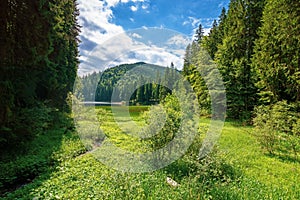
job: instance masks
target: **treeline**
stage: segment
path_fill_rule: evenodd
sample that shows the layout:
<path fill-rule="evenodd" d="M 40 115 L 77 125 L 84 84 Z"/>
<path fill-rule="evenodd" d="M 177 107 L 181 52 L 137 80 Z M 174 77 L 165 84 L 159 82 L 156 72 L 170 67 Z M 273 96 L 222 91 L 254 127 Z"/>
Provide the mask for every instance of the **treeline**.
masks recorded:
<path fill-rule="evenodd" d="M 85 75 L 81 77 L 78 77 L 78 83 L 80 91 L 81 99 L 82 97 L 84 101 L 95 101 L 95 94 L 97 87 L 99 81 L 102 74 L 102 72 L 93 72 L 93 73 Z"/>
<path fill-rule="evenodd" d="M 195 40 L 187 47 L 183 72 L 197 93 L 200 105 L 204 102 L 204 107 L 210 113 L 210 99 L 204 78 L 199 74 L 207 65 L 203 59 L 204 51 L 211 56 L 209 62 L 213 62 L 222 75 L 226 89 L 227 101 L 227 117 L 253 123 L 257 128 L 256 132 L 262 144 L 270 153 L 283 155 L 293 152 L 296 158 L 300 151 L 300 53 L 300 2 L 296 0 L 279 0 L 275 1 L 267 0 L 231 0 L 228 11 L 223 9 L 218 21 L 214 21 L 213 26 L 208 36 L 204 36 L 201 24 L 196 33 Z"/>
<path fill-rule="evenodd" d="M 198 98 L 207 90 L 200 86 L 202 78 L 197 71 L 201 70 L 198 65 L 200 59 L 201 52 L 206 51 L 214 62 L 222 75 L 226 87 L 228 110 L 228 117 L 236 119 L 246 120 L 251 118 L 255 106 L 260 105 L 268 105 L 273 104 L 279 101 L 296 102 L 300 101 L 300 50 L 300 1 L 292 0 L 266 1 L 258 0 L 245 1 L 240 0 L 231 0 L 228 11 L 223 9 L 218 21 L 214 21 L 213 26 L 208 36 L 203 36 L 203 29 L 201 25 L 197 31 L 196 37 L 192 44 L 187 47 L 183 72 L 189 81 L 194 84 L 194 88 L 198 88 Z"/>
<path fill-rule="evenodd" d="M 147 105 L 159 103 L 162 100 L 168 95 L 172 93 L 172 89 L 176 81 L 178 74 L 172 63 L 171 63 L 170 67 L 161 67 L 140 62 L 133 64 L 124 64 L 105 70 L 104 72 L 94 73 L 81 77 L 82 89 L 82 93 L 84 101 L 90 101 L 105 102 L 118 101 L 116 102 L 126 101 L 132 105 L 139 104 Z M 141 74 L 137 71 L 139 67 L 143 68 Z"/>
<path fill-rule="evenodd" d="M 9 144 L 18 144 L 18 141 L 23 141 L 32 136 L 39 127 L 46 128 L 51 124 L 51 113 L 55 110 L 59 112 L 69 110 L 65 100 L 72 89 L 77 72 L 78 60 L 78 42 L 79 26 L 77 23 L 77 17 L 79 14 L 77 7 L 76 0 L 67 0 L 63 1 L 57 0 L 46 1 L 36 0 L 2 0 L 0 10 L 0 98 L 0 144 L 3 148 Z"/>

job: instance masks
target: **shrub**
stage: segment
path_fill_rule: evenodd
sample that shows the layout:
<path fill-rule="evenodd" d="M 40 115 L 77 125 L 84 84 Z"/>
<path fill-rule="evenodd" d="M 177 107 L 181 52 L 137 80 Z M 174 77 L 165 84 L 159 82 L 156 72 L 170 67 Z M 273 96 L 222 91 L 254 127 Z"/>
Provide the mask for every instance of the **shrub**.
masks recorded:
<path fill-rule="evenodd" d="M 29 141 L 42 132 L 47 129 L 52 125 L 53 118 L 51 112 L 54 110 L 42 104 L 39 104 L 35 106 L 36 107 L 19 109 L 15 114 L 15 118 L 5 127 L 4 126 L 0 127 L 0 149 L 4 151 L 11 148 L 15 148 Z"/>
<path fill-rule="evenodd" d="M 300 150 L 300 122 L 299 105 L 295 104 L 289 104 L 285 101 L 281 101 L 274 104 L 275 105 L 262 106 L 256 107 L 255 112 L 256 116 L 253 121 L 255 126 L 255 132 L 259 135 L 259 140 L 262 145 L 268 152 L 272 154 L 276 154 L 276 152 L 280 152 L 280 154 L 288 155 L 292 152 L 296 158 Z"/>
<path fill-rule="evenodd" d="M 169 95 L 164 99 L 163 104 L 151 107 L 150 111 L 146 112 L 147 116 L 146 123 L 149 125 L 143 130 L 146 137 L 144 140 L 144 142 L 148 143 L 153 151 L 160 150 L 159 153 L 155 154 L 156 157 L 152 159 L 159 161 L 160 160 L 169 159 L 170 156 L 175 156 L 176 157 L 185 153 L 188 144 L 192 142 L 194 136 L 198 134 L 196 126 L 197 122 L 198 121 L 193 119 L 196 114 L 193 110 L 194 108 L 184 108 L 180 107 L 191 106 L 190 104 L 180 104 L 179 100 L 173 95 Z M 187 109 L 191 110 L 191 112 L 187 112 Z M 158 161 L 153 164 L 159 163 Z"/>

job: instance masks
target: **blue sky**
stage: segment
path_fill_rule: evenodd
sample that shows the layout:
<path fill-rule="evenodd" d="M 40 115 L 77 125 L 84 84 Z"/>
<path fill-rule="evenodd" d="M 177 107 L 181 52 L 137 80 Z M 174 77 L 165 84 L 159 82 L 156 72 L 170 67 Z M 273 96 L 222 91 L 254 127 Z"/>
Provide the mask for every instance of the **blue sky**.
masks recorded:
<path fill-rule="evenodd" d="M 79 23 L 82 27 L 80 37 L 82 42 L 80 45 L 80 60 L 79 73 L 80 75 L 89 73 L 124 63 L 132 63 L 142 61 L 167 67 L 172 61 L 177 68 L 181 69 L 183 63 L 184 49 L 191 39 L 200 22 L 204 26 L 206 34 L 208 33 L 214 19 L 217 19 L 220 14 L 222 7 L 227 8 L 229 0 L 175 0 L 171 1 L 165 0 L 78 0 L 80 12 Z"/>

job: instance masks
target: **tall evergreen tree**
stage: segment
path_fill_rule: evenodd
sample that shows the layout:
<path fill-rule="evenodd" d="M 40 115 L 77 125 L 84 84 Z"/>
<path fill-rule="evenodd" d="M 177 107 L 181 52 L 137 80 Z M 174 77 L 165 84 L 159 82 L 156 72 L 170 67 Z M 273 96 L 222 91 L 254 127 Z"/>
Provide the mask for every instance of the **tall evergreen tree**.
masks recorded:
<path fill-rule="evenodd" d="M 279 0 L 275 1 L 268 1 L 265 8 L 262 19 L 263 23 L 259 31 L 260 38 L 256 41 L 255 52 L 253 59 L 253 67 L 254 67 L 258 77 L 258 86 L 260 90 L 260 95 L 262 103 L 273 103 L 277 101 L 285 100 L 290 101 L 300 101 L 300 2 L 297 0 Z"/>
<path fill-rule="evenodd" d="M 219 47 L 222 43 L 224 35 L 224 25 L 226 18 L 226 10 L 227 9 L 223 8 L 220 16 L 218 22 L 215 19 L 214 21 L 211 29 L 209 35 L 204 37 L 203 40 L 202 45 L 208 52 L 212 59 L 215 59 L 215 55 L 218 50 Z"/>
<path fill-rule="evenodd" d="M 78 42 L 79 26 L 76 20 L 79 14 L 76 3 L 76 0 L 70 0 L 62 1 L 57 0 L 53 1 L 41 1 L 40 6 L 43 10 L 42 14 L 45 21 L 45 26 L 49 27 L 47 36 L 49 45 L 46 59 L 44 65 L 47 69 L 41 75 L 38 91 L 38 96 L 42 99 L 51 99 L 54 105 L 63 106 L 67 92 L 72 90 L 74 80 L 76 76 L 78 61 Z"/>
<path fill-rule="evenodd" d="M 204 30 L 202 24 L 199 24 L 199 26 L 197 30 L 196 29 L 195 37 L 195 41 L 199 43 L 197 44 L 200 44 L 204 36 Z"/>
<path fill-rule="evenodd" d="M 51 106 L 58 108 L 65 108 L 66 104 L 65 100 L 69 91 L 71 91 L 76 75 L 78 60 L 78 51 L 77 47 L 79 42 L 77 38 L 79 30 L 77 23 L 78 10 L 75 0 L 58 1 L 24 0 L 1 0 L 0 25 L 0 94 L 0 135 L 0 142 L 10 140 L 4 137 L 18 138 L 27 132 L 32 135 L 32 131 L 33 123 L 25 126 L 22 118 L 25 112 L 36 107 L 45 101 L 51 102 Z M 38 119 L 31 119 L 37 123 Z"/>
<path fill-rule="evenodd" d="M 233 0 L 230 4 L 225 24 L 223 41 L 216 55 L 216 60 L 218 64 L 226 85 L 228 105 L 228 114 L 230 118 L 244 119 L 248 119 L 254 107 L 256 100 L 256 93 L 257 91 L 254 85 L 253 74 L 251 67 L 251 57 L 253 54 L 254 41 L 258 38 L 257 31 L 261 24 L 260 21 L 264 4 L 264 1 L 258 0 Z"/>
<path fill-rule="evenodd" d="M 187 70 L 189 69 L 187 68 L 191 63 L 191 58 L 192 60 L 191 55 L 191 44 L 188 44 L 185 51 L 184 62 L 183 74 L 187 74 L 188 72 Z"/>

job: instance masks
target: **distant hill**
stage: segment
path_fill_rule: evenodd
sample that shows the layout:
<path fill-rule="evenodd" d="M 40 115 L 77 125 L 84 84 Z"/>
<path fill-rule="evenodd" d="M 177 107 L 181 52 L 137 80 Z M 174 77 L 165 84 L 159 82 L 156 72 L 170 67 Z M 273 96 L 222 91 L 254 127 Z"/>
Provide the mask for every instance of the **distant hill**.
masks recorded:
<path fill-rule="evenodd" d="M 85 101 L 98 101 L 102 102 L 121 101 L 130 101 L 131 104 L 153 104 L 158 102 L 171 92 L 170 88 L 172 88 L 176 78 L 176 74 L 172 68 L 149 64 L 142 62 L 131 64 L 124 64 L 108 69 L 101 73 L 96 73 L 83 77 L 83 93 Z M 95 81 L 95 77 L 98 78 L 98 82 Z M 168 87 L 169 88 L 163 86 L 160 85 L 167 85 Z"/>

